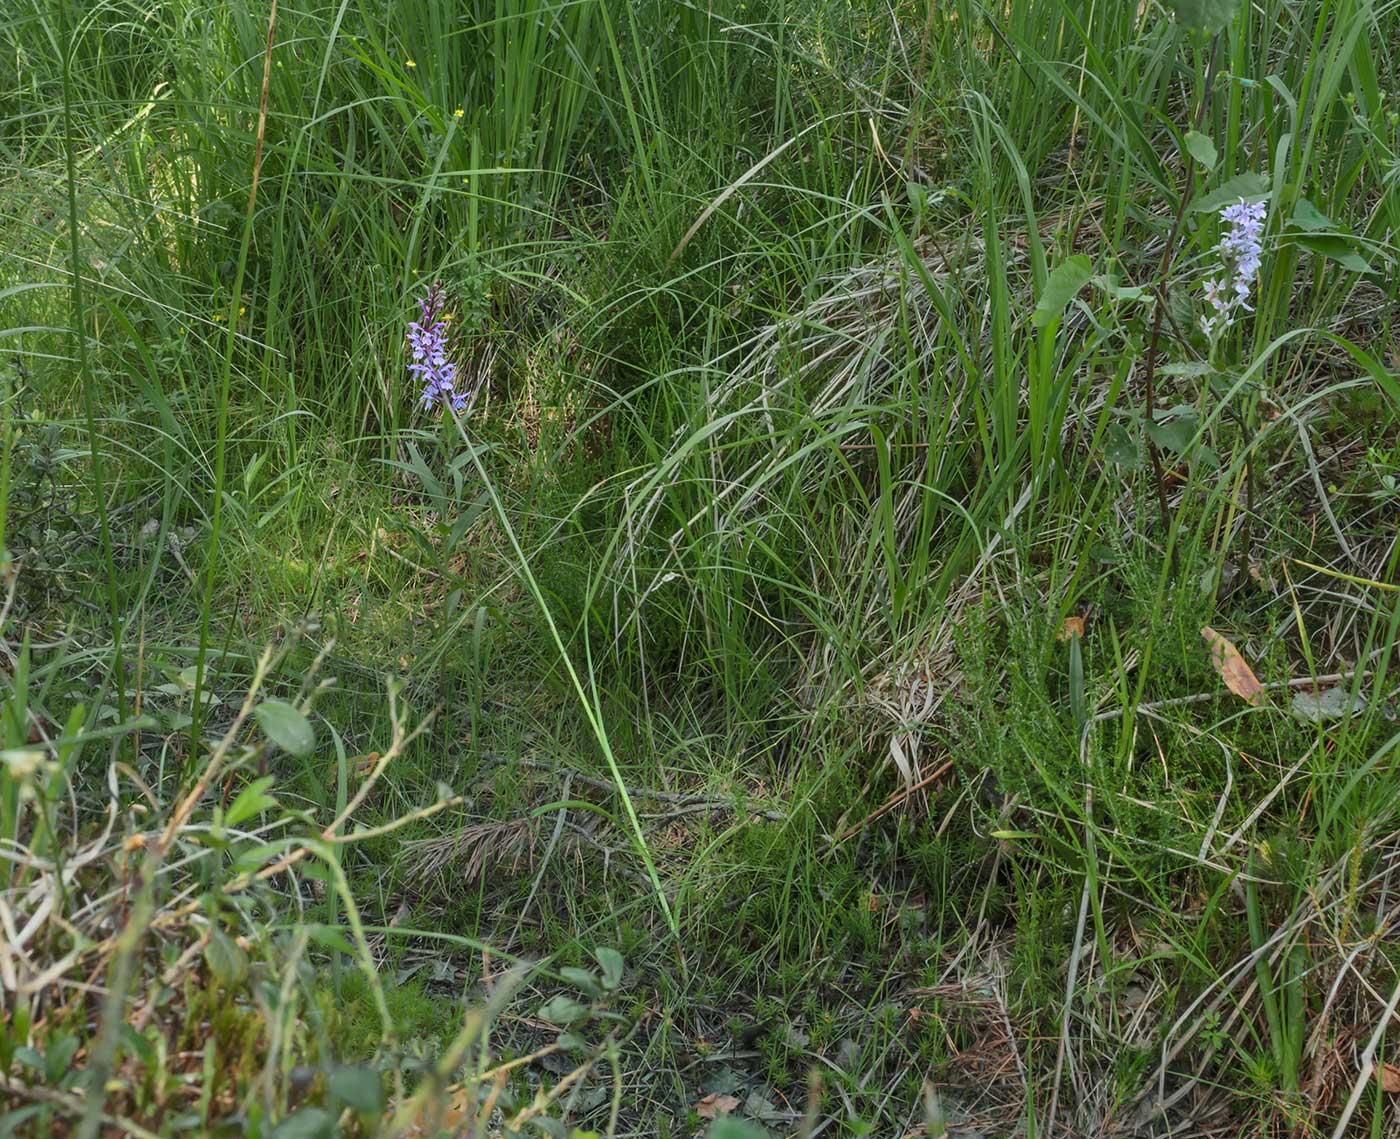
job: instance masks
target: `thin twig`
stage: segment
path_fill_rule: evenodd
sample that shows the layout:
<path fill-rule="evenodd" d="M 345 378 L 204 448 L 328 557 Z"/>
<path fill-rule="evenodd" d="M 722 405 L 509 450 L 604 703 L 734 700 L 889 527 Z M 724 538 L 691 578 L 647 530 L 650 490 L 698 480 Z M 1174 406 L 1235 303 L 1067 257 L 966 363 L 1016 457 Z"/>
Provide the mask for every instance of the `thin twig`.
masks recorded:
<path fill-rule="evenodd" d="M 850 825 L 833 840 L 832 849 L 874 821 L 909 799 L 913 795 L 945 774 L 954 766 L 954 760 L 948 760 L 932 773 L 911 786 L 900 790 L 858 823 Z"/>

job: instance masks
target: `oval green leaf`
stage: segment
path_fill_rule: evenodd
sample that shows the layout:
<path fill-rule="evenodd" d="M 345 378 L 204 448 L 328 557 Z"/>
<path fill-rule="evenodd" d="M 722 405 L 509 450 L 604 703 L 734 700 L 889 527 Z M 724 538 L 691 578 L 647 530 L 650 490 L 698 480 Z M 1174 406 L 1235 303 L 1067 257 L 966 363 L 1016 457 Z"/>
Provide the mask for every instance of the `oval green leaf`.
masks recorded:
<path fill-rule="evenodd" d="M 254 714 L 260 727 L 269 740 L 285 751 L 297 757 L 304 757 L 310 754 L 315 745 L 314 732 L 307 718 L 299 711 L 287 703 L 276 700 L 266 700 L 256 707 Z"/>
<path fill-rule="evenodd" d="M 1032 324 L 1039 329 L 1057 319 L 1079 291 L 1089 280 L 1092 274 L 1092 263 L 1086 255 L 1072 255 L 1056 266 L 1047 279 L 1045 287 L 1032 315 Z"/>
<path fill-rule="evenodd" d="M 1207 170 L 1213 170 L 1217 160 L 1217 150 L 1212 140 L 1205 134 L 1192 130 L 1184 136 L 1184 144 L 1187 151 L 1199 164 Z"/>

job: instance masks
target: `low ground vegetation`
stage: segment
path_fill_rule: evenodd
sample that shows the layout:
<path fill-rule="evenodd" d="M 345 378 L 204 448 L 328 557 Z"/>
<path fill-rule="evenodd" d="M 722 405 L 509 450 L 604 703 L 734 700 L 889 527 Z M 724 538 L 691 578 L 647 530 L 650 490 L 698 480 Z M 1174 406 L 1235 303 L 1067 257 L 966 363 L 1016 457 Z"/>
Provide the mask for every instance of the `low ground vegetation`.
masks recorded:
<path fill-rule="evenodd" d="M 22 1135 L 1048 1136 L 1391 1135 L 1400 1115 L 1400 882 L 1400 351 L 1394 283 L 1400 210 L 1400 20 L 1393 2 L 911 3 L 439 0 L 284 4 L 13 0 L 0 26 L 0 533 L 4 542 L 0 807 L 0 1132 Z"/>

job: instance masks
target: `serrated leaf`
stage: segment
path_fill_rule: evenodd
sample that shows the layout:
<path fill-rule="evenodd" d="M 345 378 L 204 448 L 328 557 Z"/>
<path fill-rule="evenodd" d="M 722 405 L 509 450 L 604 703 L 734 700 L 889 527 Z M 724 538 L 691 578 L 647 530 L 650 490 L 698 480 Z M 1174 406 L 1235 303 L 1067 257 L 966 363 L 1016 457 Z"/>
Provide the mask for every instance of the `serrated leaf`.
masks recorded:
<path fill-rule="evenodd" d="M 1231 23 L 1239 6 L 1239 0 L 1163 0 L 1165 6 L 1183 26 L 1210 34 L 1218 33 Z"/>
<path fill-rule="evenodd" d="M 248 974 L 248 960 L 245 951 L 222 930 L 216 927 L 210 930 L 210 941 L 204 950 L 204 958 L 214 978 L 226 988 L 236 987 Z"/>
<path fill-rule="evenodd" d="M 235 827 L 245 819 L 276 806 L 276 799 L 264 792 L 275 782 L 275 776 L 268 775 L 258 779 L 244 787 L 230 806 L 224 818 L 225 826 Z"/>
<path fill-rule="evenodd" d="M 1228 180 L 1216 189 L 1201 195 L 1192 202 L 1191 209 L 1195 212 L 1217 212 L 1223 207 L 1234 203 L 1241 199 L 1250 200 L 1261 200 L 1269 197 L 1270 183 L 1265 175 L 1255 172 L 1246 172 Z"/>
<path fill-rule="evenodd" d="M 1209 626 L 1204 626 L 1200 632 L 1210 650 L 1212 665 L 1230 691 L 1252 706 L 1258 706 L 1263 703 L 1264 695 L 1263 687 L 1242 655 L 1233 643 Z"/>
<path fill-rule="evenodd" d="M 538 1015 L 542 1019 L 555 1025 L 566 1026 L 577 1023 L 587 1018 L 590 1011 L 588 1007 L 569 997 L 560 995 L 553 998 L 540 1008 Z"/>
<path fill-rule="evenodd" d="M 255 708 L 254 714 L 261 729 L 270 740 L 285 751 L 298 758 L 308 756 L 315 747 L 314 732 L 307 718 L 299 711 L 287 703 L 276 700 L 265 700 Z"/>
<path fill-rule="evenodd" d="M 598 947 L 595 951 L 595 956 L 603 972 L 603 982 L 605 987 L 610 990 L 617 988 L 622 979 L 624 971 L 624 959 L 618 951 L 610 947 Z"/>
<path fill-rule="evenodd" d="M 1072 255 L 1056 266 L 1047 279 L 1045 287 L 1032 315 L 1032 324 L 1039 329 L 1059 318 L 1063 311 L 1092 276 L 1092 263 L 1086 255 Z"/>
<path fill-rule="evenodd" d="M 328 1079 L 329 1091 L 350 1108 L 362 1114 L 373 1115 L 381 1112 L 384 1105 L 383 1085 L 381 1075 L 378 1071 L 364 1066 L 349 1066 L 334 1069 Z"/>
<path fill-rule="evenodd" d="M 1340 235 L 1315 234 L 1310 233 L 1291 236 L 1291 240 L 1300 246 L 1318 255 L 1334 261 L 1349 271 L 1361 273 L 1370 273 L 1374 271 L 1370 263 L 1354 249 L 1350 241 Z"/>
<path fill-rule="evenodd" d="M 1208 170 L 1214 170 L 1218 157 L 1217 150 L 1212 140 L 1207 135 L 1191 129 L 1184 137 L 1184 144 L 1188 153 L 1203 167 Z"/>

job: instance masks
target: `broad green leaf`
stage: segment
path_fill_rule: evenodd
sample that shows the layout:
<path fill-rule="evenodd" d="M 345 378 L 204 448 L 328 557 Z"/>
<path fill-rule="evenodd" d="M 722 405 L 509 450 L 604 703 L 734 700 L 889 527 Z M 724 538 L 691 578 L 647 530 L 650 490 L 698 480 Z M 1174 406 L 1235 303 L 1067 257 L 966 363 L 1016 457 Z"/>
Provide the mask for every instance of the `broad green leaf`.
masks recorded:
<path fill-rule="evenodd" d="M 247 955 L 240 946 L 222 930 L 214 927 L 211 931 L 211 939 L 204 951 L 204 957 L 214 978 L 227 988 L 235 987 L 246 977 L 248 970 L 248 962 Z"/>
<path fill-rule="evenodd" d="M 338 928 L 321 924 L 300 926 L 310 937 L 314 941 L 323 946 L 343 953 L 352 957 L 356 952 L 355 946 Z"/>
<path fill-rule="evenodd" d="M 560 973 L 563 978 L 589 997 L 598 998 L 602 996 L 603 990 L 598 978 L 589 970 L 568 966 L 560 968 Z"/>
<path fill-rule="evenodd" d="M 1282 98 L 1292 114 L 1296 116 L 1297 108 L 1297 99 L 1280 76 L 1272 74 L 1265 76 L 1265 82 Z"/>
<path fill-rule="evenodd" d="M 328 1080 L 328 1088 L 332 1095 L 357 1112 L 369 1115 L 381 1113 L 384 1105 L 383 1085 L 381 1075 L 378 1071 L 364 1066 L 349 1066 L 333 1069 Z"/>
<path fill-rule="evenodd" d="M 1263 199 L 1268 197 L 1270 189 L 1269 179 L 1265 175 L 1255 172 L 1248 172 L 1230 179 L 1214 190 L 1201 195 L 1192 202 L 1191 209 L 1195 212 L 1217 212 L 1222 208 L 1241 199 Z"/>
<path fill-rule="evenodd" d="M 244 820 L 276 805 L 276 799 L 265 793 L 275 780 L 274 776 L 269 775 L 258 779 L 244 787 L 230 806 L 224 818 L 225 826 L 235 827 Z"/>
<path fill-rule="evenodd" d="M 1208 170 L 1214 169 L 1218 157 L 1216 148 L 1212 140 L 1205 134 L 1193 130 L 1184 135 L 1184 144 L 1188 153 L 1203 167 Z"/>
<path fill-rule="evenodd" d="M 1061 315 L 1064 309 L 1092 276 L 1092 263 L 1086 255 L 1072 255 L 1056 266 L 1047 279 L 1045 287 L 1032 315 L 1032 323 L 1037 328 L 1043 328 Z"/>
<path fill-rule="evenodd" d="M 1147 288 L 1140 286 L 1121 286 L 1111 274 L 1105 274 L 1094 278 L 1094 282 L 1107 296 L 1116 301 L 1144 301 L 1150 299 L 1151 293 Z"/>
<path fill-rule="evenodd" d="M 725 1116 L 715 1120 L 707 1133 L 707 1139 L 770 1139 L 771 1133 L 766 1129 L 752 1122 L 728 1116 Z"/>
<path fill-rule="evenodd" d="M 305 1107 L 284 1118 L 270 1133 L 270 1139 L 328 1139 L 336 1133 L 336 1118 L 324 1109 L 312 1107 Z"/>
<path fill-rule="evenodd" d="M 296 840 L 289 838 L 283 838 L 275 841 L 250 847 L 240 852 L 232 867 L 236 873 L 244 873 L 256 871 L 269 862 L 284 855 Z"/>
<path fill-rule="evenodd" d="M 1119 424 L 1113 424 L 1108 429 L 1105 436 L 1105 456 L 1109 461 L 1128 471 L 1137 470 L 1141 464 L 1141 452 L 1138 439 L 1126 428 Z"/>
<path fill-rule="evenodd" d="M 38 1103 L 19 1108 L 0 1116 L 0 1139 L 5 1139 L 18 1134 L 35 1134 L 27 1129 L 20 1133 L 20 1125 L 31 1119 L 42 1111 L 50 1110 L 46 1104 Z"/>
<path fill-rule="evenodd" d="M 1312 232 L 1321 231 L 1338 232 L 1340 227 L 1316 207 L 1309 199 L 1300 198 L 1296 205 L 1290 222 L 1292 226 Z"/>
<path fill-rule="evenodd" d="M 1214 370 L 1211 365 L 1203 361 L 1189 361 L 1169 364 L 1159 368 L 1159 374 L 1166 376 L 1189 378 L 1196 378 L 1213 374 Z"/>
<path fill-rule="evenodd" d="M 279 747 L 296 757 L 304 757 L 310 754 L 315 745 L 314 733 L 308 720 L 302 713 L 290 705 L 278 700 L 265 700 L 253 711 L 259 725 L 267 737 Z"/>
<path fill-rule="evenodd" d="M 1231 23 L 1239 6 L 1239 0 L 1163 0 L 1165 6 L 1184 27 L 1212 34 L 1218 33 Z"/>
<path fill-rule="evenodd" d="M 13 1059 L 24 1066 L 38 1072 L 44 1072 L 44 1057 L 35 1049 L 26 1045 L 22 1045 L 14 1049 Z"/>
<path fill-rule="evenodd" d="M 1360 715 L 1365 711 L 1367 704 L 1361 697 L 1352 695 L 1348 689 L 1342 686 L 1335 686 L 1320 692 L 1298 691 L 1293 698 L 1290 711 L 1296 718 L 1315 723 L 1322 723 L 1347 719 Z"/>
<path fill-rule="evenodd" d="M 155 1046 L 149 1038 L 135 1030 L 130 1024 L 123 1022 L 120 1027 L 122 1041 L 127 1053 L 139 1059 L 141 1063 L 149 1066 L 157 1062 L 157 1054 Z"/>
<path fill-rule="evenodd" d="M 589 1016 L 589 1008 L 574 999 L 560 995 L 553 998 L 538 1010 L 540 1018 L 556 1025 L 565 1026 L 579 1022 Z"/>
<path fill-rule="evenodd" d="M 1292 240 L 1297 244 L 1320 256 L 1335 261 L 1349 271 L 1361 273 L 1370 273 L 1374 271 L 1371 265 L 1362 255 L 1358 253 L 1347 239 L 1339 235 L 1321 234 L 1293 235 Z"/>
<path fill-rule="evenodd" d="M 1184 453 L 1196 436 L 1198 428 L 1197 416 L 1194 408 L 1184 405 L 1158 413 L 1157 422 L 1145 422 L 1144 426 L 1149 437 L 1157 446 L 1179 454 Z"/>
<path fill-rule="evenodd" d="M 607 989 L 616 989 L 621 982 L 624 970 L 624 959 L 618 951 L 609 947 L 598 947 L 595 951 L 595 955 L 603 972 L 603 983 Z"/>
<path fill-rule="evenodd" d="M 47 1078 L 51 1085 L 57 1086 L 70 1068 L 71 1062 L 80 1045 L 80 1041 L 77 1036 L 63 1033 L 49 1041 L 45 1057 L 45 1069 Z"/>

